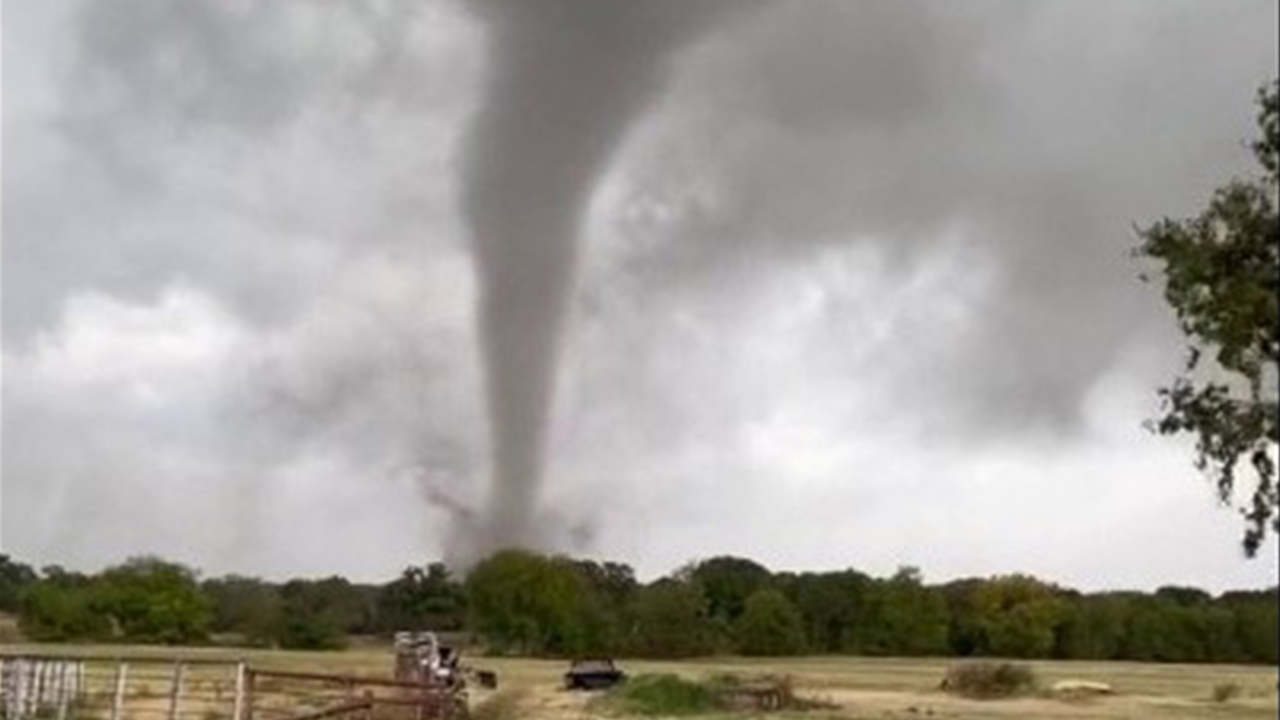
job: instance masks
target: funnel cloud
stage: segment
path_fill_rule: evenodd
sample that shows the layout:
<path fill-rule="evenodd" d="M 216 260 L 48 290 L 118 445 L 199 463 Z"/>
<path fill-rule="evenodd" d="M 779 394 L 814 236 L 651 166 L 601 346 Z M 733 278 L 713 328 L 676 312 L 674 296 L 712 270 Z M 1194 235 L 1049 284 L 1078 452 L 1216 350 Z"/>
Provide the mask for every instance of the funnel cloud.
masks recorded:
<path fill-rule="evenodd" d="M 486 370 L 492 453 L 492 478 L 487 519 L 475 549 L 540 545 L 534 523 L 545 466 L 546 443 L 555 394 L 558 354 L 566 309 L 580 262 L 582 223 L 597 180 L 630 129 L 661 90 L 671 56 L 697 33 L 720 6 L 716 3 L 634 2 L 627 0 L 560 0 L 536 3 L 494 0 L 477 7 L 490 33 L 488 79 L 466 154 L 464 208 L 472 229 L 479 284 L 479 334 Z"/>

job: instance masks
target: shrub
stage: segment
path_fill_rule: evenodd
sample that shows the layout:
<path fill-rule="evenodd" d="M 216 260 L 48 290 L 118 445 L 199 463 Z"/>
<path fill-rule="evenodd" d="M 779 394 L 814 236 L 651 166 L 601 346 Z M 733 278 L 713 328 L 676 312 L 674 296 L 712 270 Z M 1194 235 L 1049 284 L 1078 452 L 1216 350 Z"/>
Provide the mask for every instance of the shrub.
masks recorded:
<path fill-rule="evenodd" d="M 1027 666 L 1008 663 L 967 663 L 951 667 L 941 686 L 943 690 L 966 697 L 980 699 L 1004 698 L 1028 693 L 1034 690 L 1037 683 L 1033 671 Z"/>
<path fill-rule="evenodd" d="M 1212 690 L 1212 699 L 1218 703 L 1225 703 L 1238 697 L 1242 694 L 1242 689 L 1240 685 L 1234 682 L 1217 683 Z"/>
<path fill-rule="evenodd" d="M 838 707 L 827 700 L 802 697 L 796 693 L 792 677 L 785 675 L 749 675 L 723 674 L 710 677 L 706 685 L 719 700 L 719 704 L 732 710 L 748 712 L 830 710 Z"/>
<path fill-rule="evenodd" d="M 607 701 L 626 714 L 649 716 L 683 716 L 703 714 L 723 709 L 723 703 L 718 694 L 705 684 L 687 680 L 671 674 L 642 675 L 615 689 L 607 696 Z"/>

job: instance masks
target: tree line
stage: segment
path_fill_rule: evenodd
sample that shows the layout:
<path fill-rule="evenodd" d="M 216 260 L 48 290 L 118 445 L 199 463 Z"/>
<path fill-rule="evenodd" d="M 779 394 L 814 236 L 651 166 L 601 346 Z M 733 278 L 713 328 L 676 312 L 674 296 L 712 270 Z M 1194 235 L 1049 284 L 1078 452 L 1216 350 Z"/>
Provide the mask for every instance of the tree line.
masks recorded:
<path fill-rule="evenodd" d="M 397 630 L 427 629 L 459 634 L 495 653 L 546 656 L 602 654 L 673 659 L 723 653 L 753 655 L 840 654 L 879 656 L 974 656 L 1175 662 L 1278 663 L 1280 595 L 1276 589 L 1213 594 L 1190 587 L 1164 587 L 1152 592 L 1081 593 L 1021 574 L 927 585 L 918 571 L 907 567 L 883 579 L 854 570 L 816 573 L 773 572 L 748 558 L 718 557 L 689 564 L 668 575 L 645 584 L 628 565 L 504 550 L 479 563 L 463 578 L 438 563 L 406 569 L 396 580 L 380 585 L 355 583 L 338 576 L 277 582 L 233 575 L 202 580 L 192 568 L 155 558 L 135 558 L 92 575 L 51 567 L 36 570 L 0 554 L 0 612 L 16 615 L 22 634 L 33 640 L 194 644 L 215 643 L 299 649 L 338 649 L 355 636 L 385 636 Z"/>

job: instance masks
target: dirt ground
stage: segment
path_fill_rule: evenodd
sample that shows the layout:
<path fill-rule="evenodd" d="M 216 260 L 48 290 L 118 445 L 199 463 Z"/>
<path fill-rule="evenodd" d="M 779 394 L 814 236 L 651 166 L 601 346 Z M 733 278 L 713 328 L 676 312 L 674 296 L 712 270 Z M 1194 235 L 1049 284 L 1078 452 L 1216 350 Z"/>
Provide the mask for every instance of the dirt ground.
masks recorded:
<path fill-rule="evenodd" d="M 869 720 L 943 717 L 950 720 L 1053 719 L 1251 719 L 1277 718 L 1277 693 L 1280 671 L 1267 667 L 1166 665 L 1132 663 L 1030 662 L 1043 686 L 1067 679 L 1098 681 L 1111 685 L 1115 695 L 1085 700 L 1067 700 L 1046 696 L 990 701 L 965 700 L 942 693 L 937 686 L 953 661 L 942 659 L 805 658 L 762 661 L 729 658 L 680 662 L 619 661 L 628 674 L 674 673 L 692 678 L 724 673 L 791 675 L 799 694 L 831 703 L 832 709 L 799 714 L 770 715 L 779 720 Z M 591 720 L 605 717 L 589 694 L 561 691 L 560 678 L 566 663 L 538 660 L 468 657 L 470 664 L 499 672 L 501 686 L 497 694 L 475 690 L 472 699 L 478 720 Z M 183 650 L 181 655 L 211 658 L 243 658 L 262 668 L 386 676 L 392 667 L 389 648 L 369 647 L 337 653 L 241 652 L 222 650 Z M 105 648 L 77 648 L 79 652 L 100 652 L 173 658 L 173 650 Z M 1222 704 L 1211 699 L 1215 686 L 1228 683 L 1239 685 L 1239 696 Z M 54 646 L 28 649 L 65 653 L 69 648 Z"/>

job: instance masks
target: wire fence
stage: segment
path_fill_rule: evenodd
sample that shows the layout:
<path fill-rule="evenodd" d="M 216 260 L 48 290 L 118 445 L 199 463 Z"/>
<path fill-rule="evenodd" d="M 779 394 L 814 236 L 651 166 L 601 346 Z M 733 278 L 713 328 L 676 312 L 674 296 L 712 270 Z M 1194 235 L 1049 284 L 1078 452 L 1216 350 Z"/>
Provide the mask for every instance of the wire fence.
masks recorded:
<path fill-rule="evenodd" d="M 318 720 L 322 718 L 351 718 L 355 720 L 459 720 L 468 716 L 466 692 L 460 688 L 355 676 L 257 670 L 242 662 L 180 659 L 135 659 L 22 655 L 0 657 L 0 720 Z"/>

